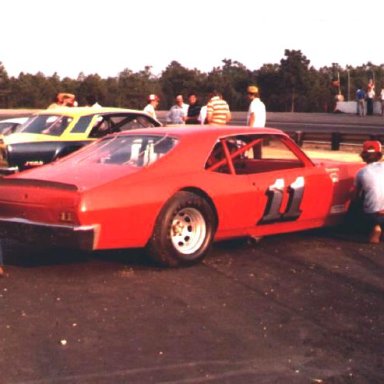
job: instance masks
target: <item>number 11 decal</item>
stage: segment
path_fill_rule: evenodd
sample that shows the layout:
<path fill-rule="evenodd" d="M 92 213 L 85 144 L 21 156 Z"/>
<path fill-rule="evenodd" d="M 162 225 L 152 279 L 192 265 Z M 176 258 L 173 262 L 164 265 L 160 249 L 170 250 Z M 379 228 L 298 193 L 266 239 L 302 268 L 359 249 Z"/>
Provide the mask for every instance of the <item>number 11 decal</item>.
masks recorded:
<path fill-rule="evenodd" d="M 286 208 L 284 212 L 280 212 L 282 204 L 285 186 L 285 182 L 284 179 L 276 179 L 275 183 L 269 187 L 266 193 L 268 199 L 265 211 L 263 216 L 259 222 L 259 224 L 263 224 L 282 221 L 296 220 L 301 215 L 300 205 L 303 197 L 304 187 L 304 177 L 299 176 L 294 182 L 287 187 L 288 199 Z"/>

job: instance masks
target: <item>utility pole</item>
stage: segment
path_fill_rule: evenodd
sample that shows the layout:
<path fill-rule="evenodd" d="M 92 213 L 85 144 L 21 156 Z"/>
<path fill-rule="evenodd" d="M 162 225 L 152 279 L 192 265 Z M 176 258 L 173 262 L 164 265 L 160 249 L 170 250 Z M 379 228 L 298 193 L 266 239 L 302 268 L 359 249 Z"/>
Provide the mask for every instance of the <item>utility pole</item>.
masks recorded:
<path fill-rule="evenodd" d="M 347 69 L 347 101 L 350 101 L 350 71 L 351 70 Z"/>

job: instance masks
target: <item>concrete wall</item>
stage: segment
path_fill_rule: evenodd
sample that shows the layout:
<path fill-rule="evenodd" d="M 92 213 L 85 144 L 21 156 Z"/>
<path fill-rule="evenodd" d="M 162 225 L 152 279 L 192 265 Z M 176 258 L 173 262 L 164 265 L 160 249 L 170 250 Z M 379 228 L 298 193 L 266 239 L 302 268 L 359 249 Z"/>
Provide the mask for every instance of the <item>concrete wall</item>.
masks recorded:
<path fill-rule="evenodd" d="M 355 101 L 338 101 L 336 105 L 335 111 L 339 111 L 339 112 L 356 114 L 357 112 L 357 102 Z M 373 110 L 374 114 L 380 115 L 381 113 L 381 102 L 379 101 L 375 101 Z"/>

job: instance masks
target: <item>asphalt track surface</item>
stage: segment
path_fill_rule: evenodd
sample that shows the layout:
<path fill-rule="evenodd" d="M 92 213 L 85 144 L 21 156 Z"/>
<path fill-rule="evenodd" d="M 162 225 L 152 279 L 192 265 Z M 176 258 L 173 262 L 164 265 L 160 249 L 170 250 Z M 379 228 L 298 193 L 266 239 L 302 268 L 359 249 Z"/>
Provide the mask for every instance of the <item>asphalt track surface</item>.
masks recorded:
<path fill-rule="evenodd" d="M 317 383 L 384 384 L 384 245 L 367 244 L 365 233 L 349 233 L 337 228 L 266 237 L 259 242 L 244 239 L 216 243 L 210 254 L 202 264 L 190 268 L 161 270 L 148 261 L 141 250 L 99 252 L 91 254 L 61 250 L 31 249 L 22 244 L 5 240 L 5 257 L 7 277 L 0 279 L 0 384 L 111 383 L 217 383 L 298 384 Z"/>

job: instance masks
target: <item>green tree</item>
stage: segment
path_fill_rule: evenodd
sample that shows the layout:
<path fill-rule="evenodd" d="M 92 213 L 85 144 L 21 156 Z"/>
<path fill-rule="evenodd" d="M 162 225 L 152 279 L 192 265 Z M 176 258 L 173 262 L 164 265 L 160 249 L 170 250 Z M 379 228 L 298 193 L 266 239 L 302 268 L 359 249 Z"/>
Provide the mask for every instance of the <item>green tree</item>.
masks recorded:
<path fill-rule="evenodd" d="M 81 73 L 77 80 L 78 83 L 76 97 L 80 105 L 88 105 L 88 101 L 90 96 L 94 97 L 101 105 L 105 105 L 106 91 L 105 83 L 102 79 L 98 74 L 94 74 L 85 76 Z"/>
<path fill-rule="evenodd" d="M 198 70 L 191 70 L 184 67 L 176 61 L 172 61 L 168 67 L 162 72 L 160 79 L 160 83 L 162 98 L 165 102 L 161 104 L 166 107 L 164 108 L 168 108 L 173 104 L 176 96 L 180 94 L 186 97 L 190 91 L 195 91 L 199 85 L 200 73 Z"/>
<path fill-rule="evenodd" d="M 245 67 L 244 65 L 237 61 L 232 62 L 232 60 L 225 59 L 223 62 L 224 64 L 222 68 L 223 94 L 230 106 L 232 110 L 245 110 L 248 108 L 249 102 L 246 96 L 246 89 L 249 84 L 253 83 L 252 78 L 252 72 Z"/>
<path fill-rule="evenodd" d="M 304 56 L 300 50 L 287 50 L 286 48 L 285 53 L 286 58 L 283 58 L 280 63 L 281 65 L 282 78 L 284 89 L 283 97 L 286 103 L 287 109 L 293 112 L 302 110 L 301 106 L 305 101 L 305 96 L 308 90 L 308 74 L 310 61 Z"/>
<path fill-rule="evenodd" d="M 61 79 L 56 73 L 50 77 L 46 77 L 41 73 L 32 74 L 20 73 L 18 77 L 9 77 L 4 66 L 0 61 L 0 108 L 45 108 L 60 91 L 74 93 L 81 105 L 85 105 L 87 96 L 93 94 L 102 105 L 143 109 L 145 105 L 148 94 L 154 93 L 159 95 L 161 100 L 159 109 L 167 109 L 172 105 L 177 94 L 187 95 L 190 91 L 197 92 L 201 103 L 206 103 L 210 91 L 216 89 L 221 92 L 232 110 L 247 110 L 248 100 L 245 96 L 246 89 L 249 84 L 255 84 L 260 88 L 261 97 L 269 111 L 330 112 L 334 111 L 336 97 L 340 91 L 346 99 L 354 100 L 357 88 L 361 87 L 365 89 L 370 78 L 375 81 L 377 95 L 384 85 L 384 64 L 378 65 L 369 62 L 356 67 L 349 66 L 343 67 L 335 63 L 317 70 L 309 66 L 310 62 L 299 50 L 285 50 L 285 57 L 278 63 L 265 64 L 258 69 L 250 70 L 240 63 L 229 59 L 224 59 L 221 66 L 215 67 L 207 73 L 194 69 L 188 69 L 173 60 L 159 77 L 153 76 L 150 65 L 137 73 L 126 68 L 116 76 L 103 79 L 97 74 L 86 76 L 81 72 L 76 80 L 68 77 Z M 340 84 L 335 88 L 332 84 L 335 79 L 340 80 Z"/>
<path fill-rule="evenodd" d="M 260 97 L 265 104 L 267 111 L 285 111 L 285 105 L 284 100 L 282 96 L 284 94 L 284 90 L 282 78 L 282 75 L 279 64 L 265 64 L 257 71 L 252 74 L 252 78 L 256 80 L 252 81 L 259 87 Z"/>
<path fill-rule="evenodd" d="M 0 107 L 4 108 L 8 107 L 9 101 L 9 96 L 11 92 L 10 87 L 10 83 L 9 79 L 8 74 L 2 62 L 0 62 Z"/>
<path fill-rule="evenodd" d="M 119 100 L 118 105 L 123 107 L 141 109 L 145 107 L 147 95 L 153 93 L 159 94 L 159 87 L 157 78 L 152 74 L 150 66 L 147 66 L 136 74 L 132 70 L 126 69 L 119 74 L 118 81 L 118 94 Z"/>
<path fill-rule="evenodd" d="M 17 81 L 13 82 L 12 93 L 13 95 L 17 95 L 17 100 L 15 100 L 15 105 L 30 108 L 45 108 L 49 103 L 52 97 L 49 93 L 50 93 L 50 89 L 46 77 L 40 72 L 35 75 L 27 74 L 21 72 L 18 77 Z"/>

